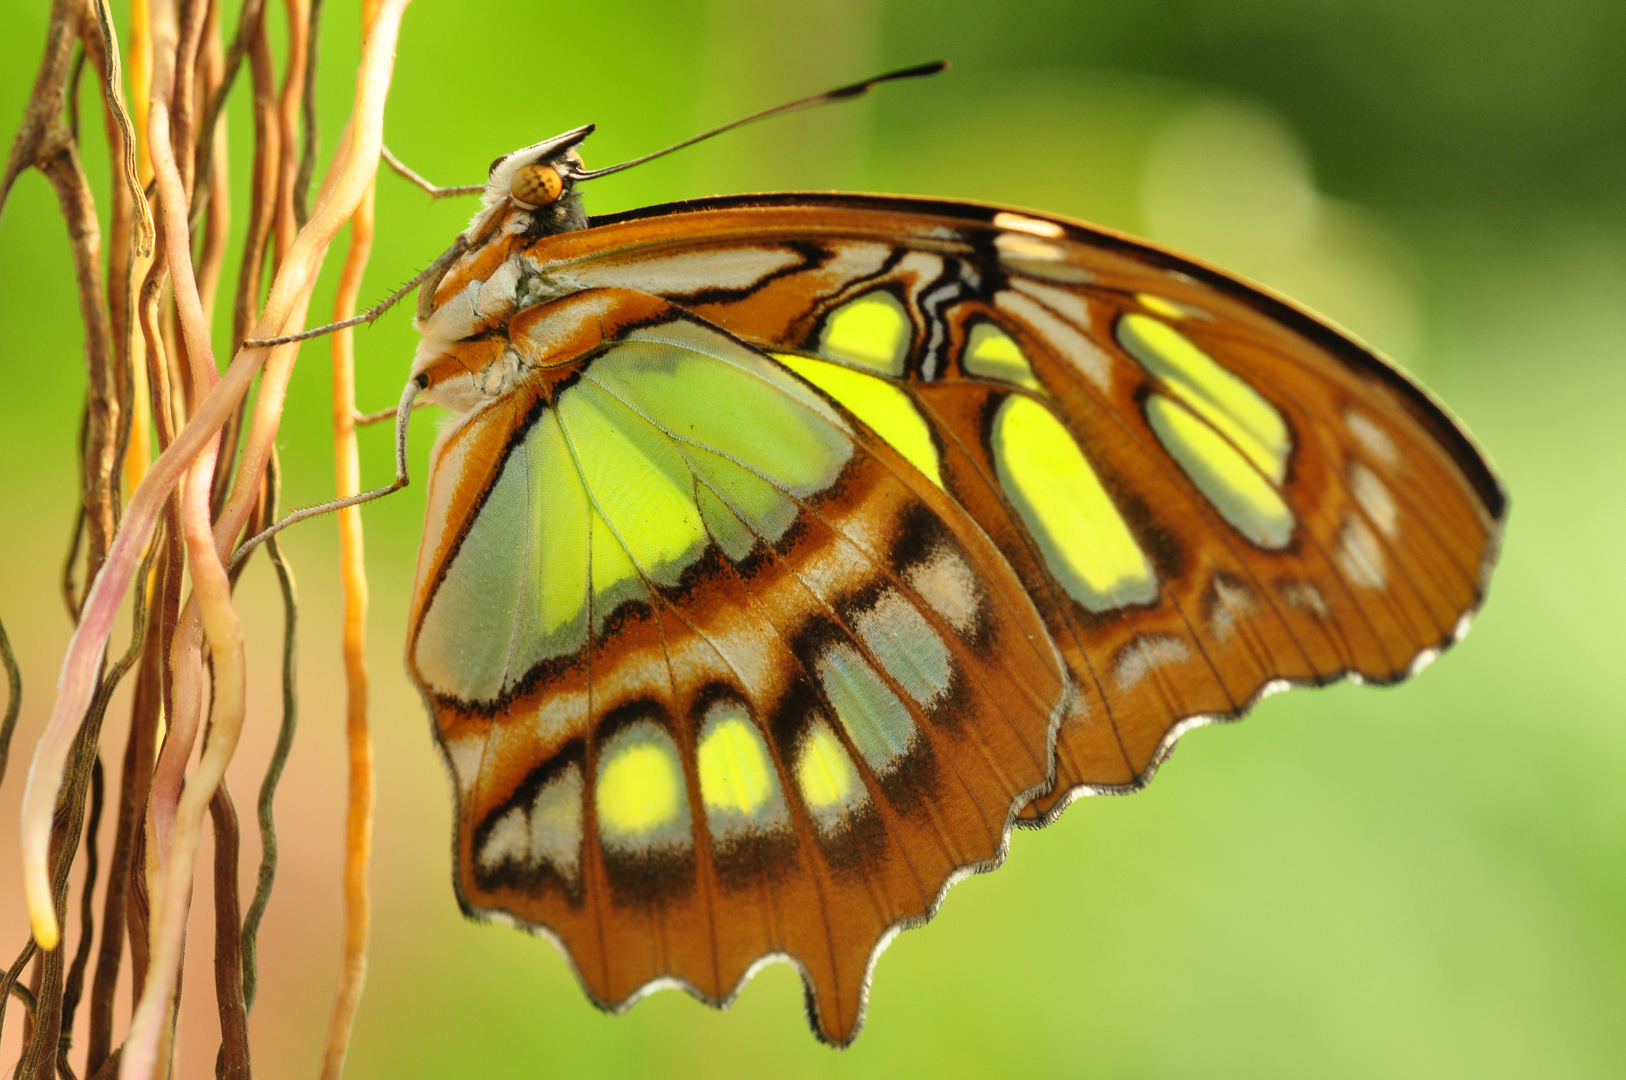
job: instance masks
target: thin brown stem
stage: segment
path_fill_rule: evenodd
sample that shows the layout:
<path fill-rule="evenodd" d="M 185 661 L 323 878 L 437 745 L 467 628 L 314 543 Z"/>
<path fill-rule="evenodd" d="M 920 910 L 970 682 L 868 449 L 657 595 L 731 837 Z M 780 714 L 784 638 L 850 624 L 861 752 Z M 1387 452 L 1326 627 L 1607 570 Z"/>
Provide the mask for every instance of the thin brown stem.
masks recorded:
<path fill-rule="evenodd" d="M 256 37 L 260 36 L 264 10 L 264 0 L 243 0 L 233 41 L 226 55 L 220 80 L 205 111 L 205 123 L 199 140 L 196 169 L 199 190 L 210 184 L 214 158 L 212 146 L 215 131 L 243 59 L 249 52 Z M 194 199 L 191 212 L 194 219 L 202 207 L 201 200 Z"/>
<path fill-rule="evenodd" d="M 234 50 L 242 42 L 249 51 L 254 106 L 255 146 L 248 223 L 233 310 L 233 347 L 239 346 L 260 300 L 262 270 L 265 266 L 267 245 L 275 215 L 281 130 L 277 122 L 274 63 L 269 42 L 263 31 L 264 7 L 256 3 L 254 12 L 255 24 L 246 29 L 240 24 Z M 249 5 L 245 3 L 244 18 L 249 17 Z"/>
<path fill-rule="evenodd" d="M 240 908 L 238 877 L 240 833 L 237 813 L 226 783 L 222 780 L 209 806 L 214 835 L 215 953 L 215 990 L 222 1035 L 216 1070 L 217 1080 L 249 1080 L 252 1076 L 245 1005 L 239 916 Z"/>
<path fill-rule="evenodd" d="M 299 133 L 298 119 L 307 73 L 305 67 L 308 51 L 307 41 L 310 29 L 308 0 L 284 0 L 287 13 L 288 37 L 285 69 L 278 102 L 281 153 L 280 157 L 274 251 L 279 265 L 300 226 L 294 196 L 298 172 L 298 159 L 291 149 L 298 143 Z"/>
<path fill-rule="evenodd" d="M 37 944 L 30 938 L 25 944 L 14 963 L 0 977 L 0 1032 L 3 1032 L 5 1011 L 11 997 L 16 996 L 24 1002 L 27 1012 L 27 1020 L 25 1026 L 24 1042 L 27 1042 L 35 1017 L 35 998 L 31 991 L 21 985 L 20 981 L 23 970 L 37 953 Z"/>
<path fill-rule="evenodd" d="M 106 0 L 92 0 L 91 9 L 95 19 L 102 61 L 100 66 L 106 110 L 118 132 L 117 155 L 125 191 L 134 210 L 135 250 L 142 257 L 151 256 L 155 227 L 140 176 L 136 136 L 133 121 L 125 106 L 123 96 L 123 75 L 116 31 Z M 136 24 L 136 9 L 145 5 L 132 3 L 132 24 Z M 143 37 L 144 26 L 135 26 L 137 38 Z M 87 45 L 91 45 L 91 36 L 86 34 Z M 119 235 L 120 229 L 115 225 L 114 234 Z M 136 84 L 144 87 L 145 83 L 138 80 Z M 132 68 L 133 77 L 139 73 Z"/>
<path fill-rule="evenodd" d="M 293 190 L 293 205 L 296 222 L 302 227 L 309 218 L 309 188 L 315 165 L 318 148 L 317 82 L 320 34 L 320 22 L 323 0 L 309 0 L 305 63 L 305 80 L 301 97 L 302 135 L 299 162 Z"/>
<path fill-rule="evenodd" d="M 143 811 L 147 797 L 160 717 L 162 678 L 160 668 L 164 638 L 158 626 L 166 615 L 165 592 L 162 583 L 167 560 L 161 559 L 151 580 L 154 602 L 149 608 L 142 653 L 131 706 L 130 730 L 121 774 L 119 799 L 103 909 L 102 933 L 89 1007 L 89 1037 L 87 1047 L 87 1074 L 95 1076 L 109 1057 L 112 1045 L 113 1009 L 124 948 L 132 874 L 141 873 L 134 856 Z M 155 543 L 161 552 L 168 549 L 162 536 Z"/>
<path fill-rule="evenodd" d="M 82 886 L 80 916 L 82 927 L 80 941 L 67 977 L 62 1004 L 62 1040 L 60 1070 L 65 1062 L 67 1045 L 73 1026 L 75 1014 L 83 993 L 85 973 L 95 939 L 94 894 L 100 869 L 98 833 L 104 803 L 105 781 L 101 757 L 98 753 L 92 760 L 90 803 L 84 834 L 86 869 Z"/>
<path fill-rule="evenodd" d="M 150 212 L 137 178 L 130 120 L 123 105 L 122 73 L 117 41 L 105 0 L 93 0 L 81 20 L 81 37 L 103 87 L 102 108 L 104 131 L 112 158 L 123 162 L 125 182 L 111 185 L 109 262 L 105 288 L 113 362 L 113 375 L 119 402 L 119 421 L 114 458 L 123 464 L 112 476 L 115 523 L 122 508 L 123 482 L 138 482 L 146 467 L 148 424 L 145 379 L 136 369 L 131 312 L 136 263 L 140 261 L 142 247 L 150 254 L 152 242 Z"/>
<path fill-rule="evenodd" d="M 266 541 L 267 555 L 276 572 L 284 611 L 281 681 L 282 685 L 282 713 L 277 740 L 258 791 L 257 814 L 261 843 L 261 858 L 258 870 L 256 889 L 243 923 L 242 936 L 243 989 L 246 1009 L 252 1007 L 258 988 L 257 939 L 259 927 L 268 906 L 275 879 L 278 857 L 278 846 L 274 815 L 274 799 L 296 734 L 298 719 L 297 678 L 297 641 L 299 610 L 293 575 L 275 536 Z M 280 492 L 280 463 L 274 453 L 268 471 L 262 520 L 275 520 Z"/>
<path fill-rule="evenodd" d="M 93 198 L 81 165 L 73 133 L 63 120 L 68 82 L 72 74 L 71 52 L 80 30 L 84 0 L 54 0 L 46 47 L 32 93 L 0 181 L 0 212 L 17 177 L 27 167 L 37 168 L 51 184 L 68 230 L 85 336 L 85 351 L 88 376 L 83 498 L 88 536 L 86 580 L 99 570 L 115 527 L 113 475 L 119 425 L 119 410 L 106 315 L 101 299 L 100 232 Z"/>
<path fill-rule="evenodd" d="M 9 759 L 10 744 L 20 713 L 22 694 L 21 672 L 12 645 L 2 622 L 0 622 L 0 663 L 4 667 L 7 685 L 6 709 L 0 722 L 0 783 L 3 783 Z"/>

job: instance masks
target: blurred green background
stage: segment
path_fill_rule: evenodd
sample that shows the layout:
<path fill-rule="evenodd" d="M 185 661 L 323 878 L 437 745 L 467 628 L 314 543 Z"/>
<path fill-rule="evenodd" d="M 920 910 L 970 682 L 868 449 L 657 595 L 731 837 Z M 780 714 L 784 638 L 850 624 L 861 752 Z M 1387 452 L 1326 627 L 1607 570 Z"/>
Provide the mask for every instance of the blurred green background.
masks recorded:
<path fill-rule="evenodd" d="M 547 942 L 459 917 L 448 881 L 449 791 L 398 658 L 423 499 L 420 485 L 367 510 L 379 780 L 373 960 L 349 1076 L 1231 1076 L 1618 1076 L 1626 1072 L 1626 480 L 1626 7 L 1613 0 L 1133 0 L 846 0 L 556 5 L 420 0 L 407 12 L 386 131 L 394 151 L 442 184 L 477 181 L 494 155 L 590 120 L 589 163 L 611 164 L 746 111 L 890 67 L 946 56 L 951 71 L 853 104 L 766 124 L 592 186 L 593 212 L 711 193 L 831 187 L 986 199 L 1088 218 L 1159 239 L 1252 275 L 1316 307 L 1395 357 L 1462 417 L 1502 472 L 1515 507 L 1490 602 L 1471 636 L 1415 682 L 1390 691 L 1351 687 L 1274 697 L 1238 728 L 1199 730 L 1144 794 L 1078 803 L 1049 831 L 1017 834 L 1004 869 L 956 887 L 933 925 L 901 936 L 878 964 L 865 1033 L 843 1054 L 812 1041 L 791 970 L 770 967 L 721 1015 L 675 993 L 656 994 L 619 1019 L 595 1012 Z M 0 613 L 19 645 L 29 685 L 0 820 L 13 822 L 25 763 L 46 711 L 68 625 L 53 585 L 75 504 L 73 458 L 84 368 L 63 230 L 44 182 L 21 181 L 0 227 Z M 301 734 L 281 797 L 285 863 L 264 932 L 263 991 L 252 1021 L 259 1075 L 314 1074 L 338 959 L 343 761 L 333 524 L 319 520 L 288 537 L 305 603 Z M 443 248 L 470 212 L 383 176 L 367 296 L 381 296 Z M 250 728 L 230 778 L 246 818 L 277 718 L 278 607 L 262 563 L 239 591 L 256 664 Z M 325 346 L 304 352 L 280 438 L 290 505 L 318 502 L 331 490 Z M 0 121 L 20 117 L 43 37 L 47 0 L 0 5 Z M 188 961 L 180 1075 L 211 1076 L 215 1044 L 207 920 L 196 919 Z M 404 311 L 357 335 L 363 409 L 394 402 L 415 341 Z M 324 24 L 322 142 L 330 149 L 349 106 L 358 14 L 331 2 Z M 0 942 L 22 940 L 15 833 L 0 830 Z M 244 188 L 250 118 L 240 93 L 231 110 L 234 189 Z M 388 478 L 388 432 L 363 436 L 365 478 Z M 412 433 L 420 475 L 435 421 L 423 416 Z M 106 206 L 106 151 L 91 149 L 88 164 Z M 15 1059 L 15 1022 L 0 1057 Z"/>

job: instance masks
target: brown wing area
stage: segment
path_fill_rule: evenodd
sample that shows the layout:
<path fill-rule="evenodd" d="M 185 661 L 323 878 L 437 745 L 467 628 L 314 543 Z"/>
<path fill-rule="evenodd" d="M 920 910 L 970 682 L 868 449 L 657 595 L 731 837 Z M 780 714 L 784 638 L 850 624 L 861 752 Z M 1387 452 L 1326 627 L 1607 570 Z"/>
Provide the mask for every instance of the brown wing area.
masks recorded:
<path fill-rule="evenodd" d="M 1072 676 L 1078 695 L 1058 737 L 1056 786 L 1024 812 L 1031 821 L 1047 821 L 1078 793 L 1131 790 L 1146 781 L 1182 731 L 1197 723 L 1235 718 L 1272 689 L 1352 677 L 1380 683 L 1405 678 L 1462 635 L 1483 597 L 1506 508 L 1500 485 L 1466 435 L 1421 389 L 1355 341 L 1306 312 L 1239 280 L 1166 251 L 1079 224 L 987 207 L 882 198 L 800 195 L 711 200 L 634 212 L 537 244 L 532 257 L 605 286 L 631 281 L 764 348 L 828 356 L 831 321 L 852 302 L 885 293 L 909 320 L 905 360 L 893 376 L 931 425 L 947 490 L 997 547 L 1033 599 Z M 991 419 L 1011 396 L 1029 396 L 1066 425 L 1155 574 L 1155 595 L 1135 602 L 1090 606 L 1069 593 L 1001 477 Z M 1180 378 L 1124 348 L 1124 319 L 1154 319 L 1256 395 L 1286 431 L 1282 475 L 1268 482 L 1291 516 L 1284 538 L 1251 537 L 1162 441 L 1148 418 L 1154 397 L 1180 401 Z M 969 368 L 965 359 L 978 324 L 993 324 L 1017 344 L 1036 385 Z M 1234 454 L 1243 448 L 1228 429 L 1214 429 Z"/>
<path fill-rule="evenodd" d="M 542 660 L 481 701 L 451 693 L 417 652 L 422 629 L 452 581 L 481 514 L 496 514 L 497 484 L 523 481 L 548 513 L 546 484 L 516 476 L 530 432 L 625 328 L 656 326 L 681 314 L 643 294 L 593 289 L 529 311 L 521 328 L 528 340 L 554 342 L 548 366 L 519 381 L 445 437 L 436 449 L 408 650 L 409 667 L 426 695 L 458 793 L 455 879 L 462 904 L 472 915 L 505 916 L 555 939 L 597 1005 L 619 1011 L 653 986 L 677 983 L 711 1004 L 725 1005 L 764 958 L 789 959 L 802 972 L 815 1031 L 838 1045 L 857 1035 L 875 957 L 894 931 L 926 920 L 956 877 L 999 863 L 1018 809 L 1051 785 L 1055 733 L 1070 699 L 1069 681 L 1024 583 L 957 501 L 921 477 L 895 449 L 854 425 L 852 455 L 828 489 L 795 497 L 795 521 L 778 536 L 758 535 L 743 556 L 716 535 L 673 585 L 641 566 L 639 586 L 586 615 L 586 644 Z M 446 363 L 424 367 L 446 379 L 466 377 L 470 361 L 455 348 Z M 480 667 L 480 639 L 454 643 L 458 663 Z M 711 330 L 718 354 L 746 347 Z M 526 565 L 520 536 L 514 574 Z"/>

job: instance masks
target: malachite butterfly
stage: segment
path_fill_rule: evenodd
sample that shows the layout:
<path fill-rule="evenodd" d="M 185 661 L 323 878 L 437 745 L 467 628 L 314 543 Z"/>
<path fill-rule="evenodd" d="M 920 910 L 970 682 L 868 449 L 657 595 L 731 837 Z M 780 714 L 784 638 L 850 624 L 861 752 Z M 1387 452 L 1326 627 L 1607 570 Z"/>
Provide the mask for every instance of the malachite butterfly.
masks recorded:
<path fill-rule="evenodd" d="M 580 206 L 581 129 L 497 160 L 472 224 L 420 293 L 414 385 L 456 416 L 435 447 L 406 648 L 456 788 L 455 884 L 467 913 L 510 920 L 555 938 L 596 1004 L 619 1011 L 652 987 L 675 984 L 722 1006 L 765 959 L 788 959 L 802 974 L 815 1033 L 843 1045 L 860 1030 L 873 963 L 893 933 L 929 919 L 952 881 L 1001 862 L 1014 824 L 1045 825 L 1078 795 L 1137 789 L 1191 726 L 1235 718 L 1274 689 L 1346 679 L 1403 680 L 1463 634 L 1483 596 L 1507 503 L 1496 477 L 1461 429 L 1413 382 L 1321 319 L 1234 277 L 1130 237 L 1041 214 L 922 199 L 796 194 L 707 199 L 588 219 Z"/>

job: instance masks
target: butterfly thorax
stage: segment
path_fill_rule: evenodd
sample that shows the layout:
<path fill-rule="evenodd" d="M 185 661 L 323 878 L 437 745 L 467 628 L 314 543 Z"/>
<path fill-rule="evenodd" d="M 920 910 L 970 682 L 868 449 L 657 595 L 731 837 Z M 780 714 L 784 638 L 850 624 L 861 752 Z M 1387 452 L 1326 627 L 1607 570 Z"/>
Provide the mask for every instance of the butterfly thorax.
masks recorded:
<path fill-rule="evenodd" d="M 571 376 L 566 364 L 576 352 L 515 348 L 509 323 L 542 303 L 580 290 L 576 283 L 552 278 L 528 252 L 545 237 L 586 228 L 589 223 L 573 178 L 582 171 L 582 160 L 571 144 L 560 148 L 563 137 L 500 158 L 493 163 L 481 207 L 460 239 L 463 250 L 439 278 L 425 284 L 415 324 L 422 337 L 413 368 L 414 375 L 426 377 L 425 393 L 433 402 L 465 414 L 507 393 L 519 380 L 539 368 L 549 368 L 542 381 L 547 386 Z M 585 312 L 563 312 L 561 334 L 582 329 Z"/>

